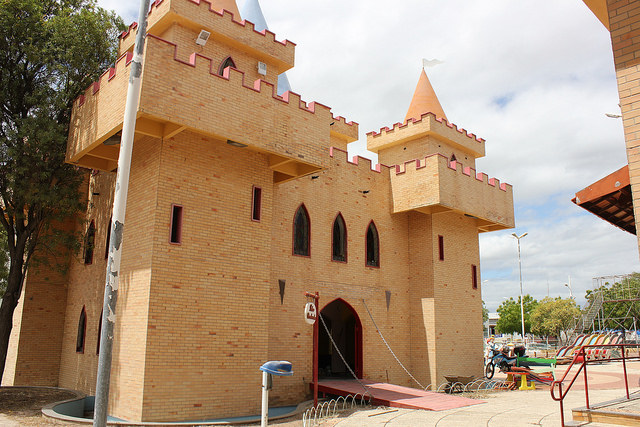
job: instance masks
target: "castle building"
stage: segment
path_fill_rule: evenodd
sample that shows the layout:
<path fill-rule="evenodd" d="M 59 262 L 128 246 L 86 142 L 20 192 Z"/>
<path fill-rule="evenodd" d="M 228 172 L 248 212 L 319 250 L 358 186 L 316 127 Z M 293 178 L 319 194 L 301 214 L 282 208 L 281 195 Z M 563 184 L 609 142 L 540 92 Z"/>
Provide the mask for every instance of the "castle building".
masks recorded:
<path fill-rule="evenodd" d="M 514 227 L 512 186 L 475 171 L 475 160 L 485 154 L 485 141 L 449 122 L 425 73 L 421 74 L 405 121 L 367 134 L 368 149 L 378 154 L 380 164 L 347 155 L 347 144 L 358 139 L 358 125 L 334 115 L 326 105 L 305 102 L 291 90 L 278 95 L 277 78 L 293 66 L 295 45 L 241 19 L 234 0 L 158 0 L 151 5 L 128 194 L 112 364 L 109 413 L 130 421 L 181 421 L 260 413 L 260 365 L 269 360 L 290 360 L 296 375 L 274 381 L 271 405 L 296 403 L 309 398 L 312 378 L 313 328 L 302 319 L 306 292 L 319 293 L 321 315 L 346 362 L 359 377 L 409 386 L 415 385 L 381 340 L 377 327 L 399 359 L 423 385 L 443 383 L 445 374 L 482 376 L 483 331 L 478 233 Z M 80 231 L 86 235 L 83 256 L 70 255 L 67 274 L 30 270 L 17 311 L 4 381 L 14 385 L 50 385 L 94 393 L 111 208 L 131 56 L 137 28 L 134 23 L 120 38 L 120 58 L 74 104 L 66 161 L 92 170 L 86 185 L 87 209 Z M 348 370 L 320 326 L 319 377 L 349 377 Z M 205 45 L 195 43 L 202 29 L 211 34 Z"/>

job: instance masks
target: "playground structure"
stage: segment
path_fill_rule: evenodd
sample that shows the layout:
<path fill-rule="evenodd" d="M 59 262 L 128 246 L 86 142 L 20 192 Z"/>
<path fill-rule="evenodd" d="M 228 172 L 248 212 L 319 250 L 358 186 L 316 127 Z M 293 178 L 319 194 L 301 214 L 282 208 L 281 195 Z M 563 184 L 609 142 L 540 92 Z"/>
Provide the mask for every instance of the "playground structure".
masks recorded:
<path fill-rule="evenodd" d="M 624 275 L 614 275 L 597 277 L 593 278 L 592 290 L 587 292 L 588 304 L 583 311 L 582 315 L 577 321 L 571 336 L 575 337 L 588 331 L 592 332 L 609 330 L 628 331 L 638 331 L 638 322 L 640 303 L 640 280 L 636 274 L 626 274 Z M 627 339 L 637 343 L 638 339 L 636 332 Z"/>

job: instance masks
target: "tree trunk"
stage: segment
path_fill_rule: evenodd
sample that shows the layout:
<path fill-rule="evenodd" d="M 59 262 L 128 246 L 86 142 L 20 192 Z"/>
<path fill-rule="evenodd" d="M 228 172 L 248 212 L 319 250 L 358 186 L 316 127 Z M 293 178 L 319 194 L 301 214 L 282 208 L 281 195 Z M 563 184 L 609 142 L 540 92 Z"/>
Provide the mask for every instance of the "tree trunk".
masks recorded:
<path fill-rule="evenodd" d="M 19 300 L 23 281 L 23 265 L 24 245 L 20 248 L 16 248 L 16 253 L 17 257 L 12 257 L 9 273 L 7 287 L 5 294 L 0 305 L 0 384 L 1 384 L 5 366 L 11 332 L 12 328 L 13 314 Z"/>

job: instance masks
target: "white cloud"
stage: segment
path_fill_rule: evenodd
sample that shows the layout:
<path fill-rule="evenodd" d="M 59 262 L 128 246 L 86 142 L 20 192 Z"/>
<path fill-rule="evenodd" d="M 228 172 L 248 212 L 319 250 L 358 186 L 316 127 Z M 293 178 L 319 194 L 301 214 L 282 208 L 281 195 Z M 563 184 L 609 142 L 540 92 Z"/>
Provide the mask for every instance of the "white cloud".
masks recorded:
<path fill-rule="evenodd" d="M 422 58 L 437 58 L 445 63 L 426 70 L 450 121 L 486 139 L 486 157 L 478 161 L 478 169 L 513 185 L 518 232 L 530 232 L 522 241 L 524 291 L 540 298 L 547 294 L 547 279 L 551 295 L 569 295 L 563 284 L 571 274 L 575 296 L 583 295 L 594 276 L 640 271 L 636 238 L 575 207 L 570 201 L 575 192 L 626 164 L 621 121 L 604 117 L 604 112 L 618 113 L 618 98 L 609 33 L 580 0 L 558 0 L 553 2 L 500 0 L 470 1 L 405 0 L 393 3 L 371 0 L 324 0 L 320 2 L 293 0 L 261 0 L 261 5 L 268 24 L 279 40 L 288 39 L 296 43 L 296 67 L 287 73 L 293 89 L 307 101 L 316 101 L 332 107 L 335 114 L 360 123 L 361 140 L 349 148 L 354 153 L 363 153 L 365 133 L 403 120 L 417 82 Z M 516 245 L 509 231 L 481 235 L 481 251 L 484 299 L 493 310 L 505 296 L 519 295 Z M 137 6 L 123 0 L 102 0 L 98 3 L 131 18 L 137 14 Z"/>

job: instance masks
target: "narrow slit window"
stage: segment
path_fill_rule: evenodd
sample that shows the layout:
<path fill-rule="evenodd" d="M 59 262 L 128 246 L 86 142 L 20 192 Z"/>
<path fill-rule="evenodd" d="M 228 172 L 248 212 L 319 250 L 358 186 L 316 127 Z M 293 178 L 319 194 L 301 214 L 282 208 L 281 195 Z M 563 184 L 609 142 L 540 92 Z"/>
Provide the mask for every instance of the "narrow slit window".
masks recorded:
<path fill-rule="evenodd" d="M 477 267 L 476 265 L 472 265 L 471 267 L 472 279 L 472 289 L 477 289 L 478 287 L 477 271 Z"/>
<path fill-rule="evenodd" d="M 233 59 L 229 56 L 222 62 L 220 67 L 219 70 L 219 75 L 224 75 L 224 71 L 227 67 L 236 68 L 237 68 Z"/>
<path fill-rule="evenodd" d="M 183 207 L 179 205 L 172 205 L 171 225 L 170 238 L 170 243 L 175 244 L 181 244 L 182 238 L 182 233 L 183 211 Z"/>
<path fill-rule="evenodd" d="M 332 261 L 347 262 L 347 249 L 346 230 L 346 226 L 343 218 L 340 212 L 335 219 L 333 224 L 332 237 Z"/>
<path fill-rule="evenodd" d="M 83 256 L 84 260 L 84 264 L 89 265 L 87 264 L 92 264 L 93 259 L 93 255 L 95 240 L 95 222 L 92 220 L 87 231 L 85 235 L 84 244 L 84 251 Z"/>
<path fill-rule="evenodd" d="M 310 223 L 308 213 L 304 205 L 301 205 L 296 212 L 294 219 L 293 253 L 296 255 L 309 256 L 310 252 Z"/>
<path fill-rule="evenodd" d="M 112 218 L 110 218 L 108 225 L 107 232 L 105 250 L 105 254 L 104 256 L 106 260 L 108 257 L 109 252 L 110 238 L 112 223 Z"/>
<path fill-rule="evenodd" d="M 377 228 L 372 220 L 368 227 L 366 235 L 366 266 L 379 267 L 379 238 Z"/>
<path fill-rule="evenodd" d="M 261 217 L 261 201 L 262 189 L 259 187 L 253 186 L 252 205 L 252 221 L 260 221 Z"/>
<path fill-rule="evenodd" d="M 96 355 L 99 355 L 100 345 L 101 337 L 102 319 L 102 314 L 101 314 L 98 326 L 97 344 L 96 347 Z"/>
<path fill-rule="evenodd" d="M 444 237 L 441 235 L 439 235 L 438 238 L 439 258 L 440 261 L 444 261 Z"/>
<path fill-rule="evenodd" d="M 76 347 L 76 353 L 84 353 L 84 349 L 86 332 L 86 314 L 85 307 L 83 307 L 80 316 L 78 324 L 77 336 Z"/>

